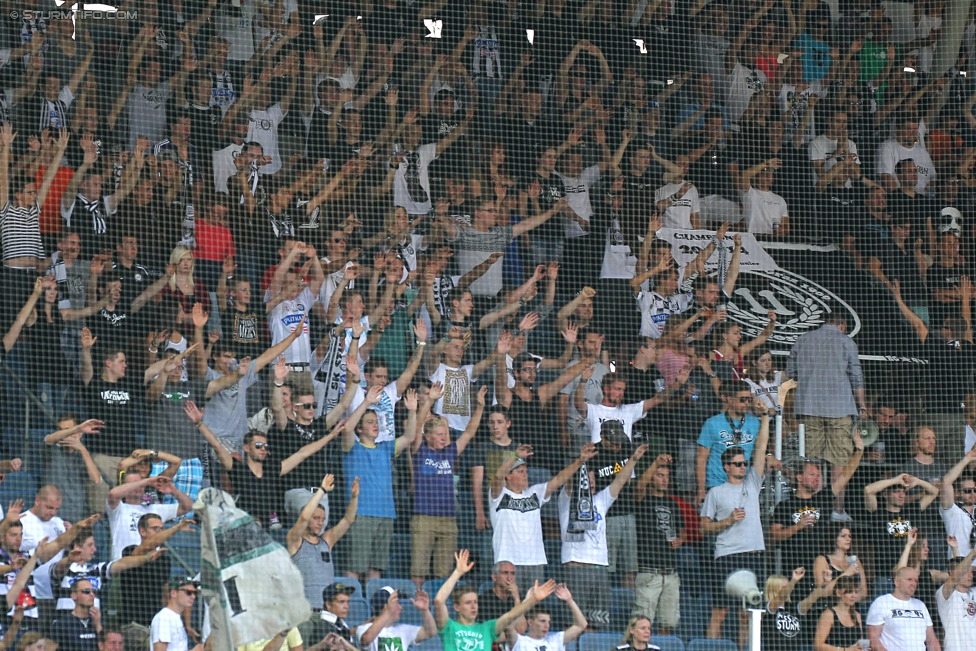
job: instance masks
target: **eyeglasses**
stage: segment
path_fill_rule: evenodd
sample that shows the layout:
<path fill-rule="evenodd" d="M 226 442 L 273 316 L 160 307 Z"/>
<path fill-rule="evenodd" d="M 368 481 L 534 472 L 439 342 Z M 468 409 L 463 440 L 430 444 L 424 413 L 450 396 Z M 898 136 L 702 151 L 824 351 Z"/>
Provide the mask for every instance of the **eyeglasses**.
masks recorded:
<path fill-rule="evenodd" d="M 316 402 L 309 402 L 305 403 L 295 403 L 295 406 L 299 408 L 312 409 L 316 409 L 319 403 Z"/>
<path fill-rule="evenodd" d="M 267 449 L 268 447 L 268 443 L 264 442 L 256 442 L 254 443 L 253 444 L 254 448 L 259 450 L 262 449 Z"/>
<path fill-rule="evenodd" d="M 81 589 L 77 590 L 78 593 L 87 595 L 96 594 L 99 592 L 97 589 L 89 588 L 87 589 Z"/>
<path fill-rule="evenodd" d="M 748 464 L 747 463 L 746 461 L 733 461 L 728 464 L 737 467 L 744 467 Z"/>

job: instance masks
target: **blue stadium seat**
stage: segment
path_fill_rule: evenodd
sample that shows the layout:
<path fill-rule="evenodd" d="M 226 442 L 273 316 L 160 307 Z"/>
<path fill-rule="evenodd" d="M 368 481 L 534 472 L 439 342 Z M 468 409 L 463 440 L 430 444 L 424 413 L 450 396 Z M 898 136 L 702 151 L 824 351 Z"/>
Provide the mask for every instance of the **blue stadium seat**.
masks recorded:
<path fill-rule="evenodd" d="M 483 582 L 479 584 L 478 589 L 479 594 L 486 592 L 492 589 L 495 583 L 491 580 L 483 581 Z"/>
<path fill-rule="evenodd" d="M 412 596 L 416 591 L 416 586 L 410 579 L 386 578 L 372 579 L 367 583 L 365 591 L 365 598 L 367 602 L 371 601 L 373 594 L 384 587 L 389 586 L 395 589 L 406 593 Z"/>
<path fill-rule="evenodd" d="M 415 626 L 423 626 L 423 613 L 410 602 L 401 600 L 402 610 L 400 619 L 400 623 Z M 430 605 L 432 613 L 433 605 L 433 596 L 431 596 Z"/>
<path fill-rule="evenodd" d="M 446 579 L 432 579 L 424 582 L 422 588 L 429 595 L 432 607 L 433 605 L 433 600 L 440 588 L 444 583 Z"/>
<path fill-rule="evenodd" d="M 411 648 L 417 651 L 443 651 L 443 646 L 440 637 L 435 635 L 435 636 L 415 645 Z"/>
<path fill-rule="evenodd" d="M 661 651 L 685 651 L 685 646 L 683 642 L 679 637 L 673 636 L 652 636 L 651 643 L 661 649 Z"/>
<path fill-rule="evenodd" d="M 189 574 L 194 575 L 201 570 L 201 554 L 200 535 L 198 531 L 180 532 L 174 535 L 167 541 L 166 546 L 170 549 L 173 560 L 173 573 L 181 575 Z M 184 563 L 189 567 L 183 567 Z"/>
<path fill-rule="evenodd" d="M 371 617 L 370 607 L 366 600 L 359 598 L 353 598 L 350 600 L 349 611 L 346 620 L 350 627 L 354 627 L 362 623 Z"/>
<path fill-rule="evenodd" d="M 24 510 L 30 509 L 33 504 L 37 488 L 35 478 L 31 473 L 24 471 L 5 473 L 3 482 L 0 485 L 0 504 L 6 509 L 8 503 L 18 499 L 22 499 L 24 503 Z"/>
<path fill-rule="evenodd" d="M 733 641 L 726 639 L 692 639 L 687 646 L 687 651 L 738 651 L 738 645 Z"/>
<path fill-rule="evenodd" d="M 577 651 L 609 651 L 621 643 L 621 635 L 614 633 L 589 633 L 583 635 L 578 639 L 577 646 Z"/>

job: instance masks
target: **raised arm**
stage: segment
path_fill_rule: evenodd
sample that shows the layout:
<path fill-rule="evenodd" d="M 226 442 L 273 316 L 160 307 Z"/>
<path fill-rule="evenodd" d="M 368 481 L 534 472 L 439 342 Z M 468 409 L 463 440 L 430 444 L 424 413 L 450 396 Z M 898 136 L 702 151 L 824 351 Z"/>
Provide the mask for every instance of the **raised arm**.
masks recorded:
<path fill-rule="evenodd" d="M 591 443 L 586 443 L 582 448 L 579 457 L 563 469 L 546 484 L 546 497 L 550 496 L 556 492 L 578 472 L 582 464 L 589 460 L 597 454 L 597 449 L 595 444 Z"/>
<path fill-rule="evenodd" d="M 976 462 L 976 446 L 974 446 L 965 456 L 950 469 L 942 479 L 940 495 L 940 506 L 944 509 L 948 509 L 952 507 L 955 502 L 954 484 L 966 469 Z"/>
<path fill-rule="evenodd" d="M 353 412 L 347 420 L 342 431 L 341 447 L 343 452 L 349 452 L 353 447 L 356 441 L 355 429 L 361 419 L 369 408 L 379 402 L 383 389 L 382 387 L 374 386 L 369 389 L 363 401 Z"/>
<path fill-rule="evenodd" d="M 302 538 L 308 524 L 315 512 L 324 496 L 328 493 L 333 491 L 335 487 L 335 477 L 331 474 L 326 474 L 319 485 L 312 497 L 303 508 L 293 526 L 286 535 L 286 546 L 290 555 L 294 556 L 298 551 L 301 546 Z"/>
<path fill-rule="evenodd" d="M 469 562 L 469 550 L 463 549 L 455 553 L 456 566 L 453 572 L 443 583 L 434 598 L 434 618 L 438 631 L 443 630 L 450 620 L 447 602 L 453 590 L 460 579 L 474 568 L 474 563 Z"/>

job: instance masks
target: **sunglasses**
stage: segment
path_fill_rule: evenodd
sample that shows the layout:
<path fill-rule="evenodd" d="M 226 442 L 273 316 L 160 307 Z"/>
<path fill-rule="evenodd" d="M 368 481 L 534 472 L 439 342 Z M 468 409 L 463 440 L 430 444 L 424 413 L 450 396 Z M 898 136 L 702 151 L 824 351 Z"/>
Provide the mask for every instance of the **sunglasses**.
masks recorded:
<path fill-rule="evenodd" d="M 335 243 L 343 243 L 347 240 L 344 238 L 332 238 L 332 241 Z"/>
<path fill-rule="evenodd" d="M 183 588 L 185 589 L 180 589 L 180 591 L 188 595 L 193 595 L 193 596 L 197 595 L 199 591 L 195 589 L 189 589 Z"/>
<path fill-rule="evenodd" d="M 961 488 L 959 492 L 963 493 L 968 494 L 976 493 L 976 488 Z"/>
<path fill-rule="evenodd" d="M 89 588 L 87 589 L 83 589 L 77 590 L 78 593 L 87 595 L 96 594 L 99 592 L 97 589 Z"/>
<path fill-rule="evenodd" d="M 256 442 L 252 444 L 255 448 L 256 449 L 267 449 L 268 447 L 268 443 L 264 442 Z"/>
<path fill-rule="evenodd" d="M 309 402 L 305 403 L 295 403 L 295 406 L 299 408 L 312 409 L 316 409 L 319 403 L 316 402 Z"/>
<path fill-rule="evenodd" d="M 743 467 L 747 466 L 747 462 L 745 461 L 734 461 L 729 464 L 730 465 L 737 467 Z"/>
<path fill-rule="evenodd" d="M 752 396 L 739 396 L 735 399 L 740 403 L 749 403 L 753 400 Z"/>

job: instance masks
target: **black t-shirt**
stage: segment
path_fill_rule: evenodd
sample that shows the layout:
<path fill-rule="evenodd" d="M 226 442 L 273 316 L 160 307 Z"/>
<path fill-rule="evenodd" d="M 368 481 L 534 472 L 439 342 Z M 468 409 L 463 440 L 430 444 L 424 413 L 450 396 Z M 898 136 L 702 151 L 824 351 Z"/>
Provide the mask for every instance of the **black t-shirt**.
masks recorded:
<path fill-rule="evenodd" d="M 796 524 L 807 514 L 812 514 L 816 519 L 816 524 L 811 527 L 803 528 L 788 539 L 779 543 L 779 547 L 782 551 L 784 572 L 799 567 L 811 568 L 816 557 L 828 551 L 832 541 L 826 541 L 824 535 L 829 522 L 833 500 L 832 493 L 829 488 L 820 491 L 808 499 L 798 498 L 795 493 L 778 503 L 773 511 L 771 524 L 778 524 L 788 528 Z M 812 571 L 807 574 L 812 577 Z"/>
<path fill-rule="evenodd" d="M 51 636 L 58 644 L 58 648 L 65 651 L 97 651 L 98 647 L 95 625 L 91 618 L 80 619 L 70 612 L 63 612 L 51 625 Z"/>
<path fill-rule="evenodd" d="M 880 576 L 887 576 L 898 562 L 904 549 L 908 534 L 913 528 L 920 527 L 922 522 L 921 512 L 917 504 L 908 504 L 898 513 L 889 512 L 883 505 L 879 505 L 879 509 L 868 517 L 868 535 L 875 547 L 875 571 Z"/>
<path fill-rule="evenodd" d="M 222 330 L 237 349 L 236 351 L 239 358 L 249 356 L 253 359 L 257 359 L 265 350 L 263 339 L 265 325 L 262 318 L 253 310 L 240 311 L 235 308 L 221 310 Z"/>
<path fill-rule="evenodd" d="M 235 459 L 229 473 L 231 482 L 236 498 L 237 506 L 247 512 L 257 521 L 265 525 L 269 524 L 270 515 L 282 513 L 281 465 L 281 461 L 268 459 L 263 462 L 262 477 L 258 478 L 251 470 L 246 462 L 239 461 Z M 313 484 L 305 484 L 310 488 Z"/>
<path fill-rule="evenodd" d="M 478 594 L 478 609 L 477 622 L 484 622 L 491 621 L 500 617 L 516 606 L 511 596 L 504 600 L 499 599 L 491 588 Z"/>
<path fill-rule="evenodd" d="M 128 339 L 135 334 L 135 315 L 131 313 L 130 305 L 120 300 L 113 310 L 109 311 L 107 307 L 103 307 L 88 319 L 87 323 L 93 337 L 98 339 L 92 352 L 95 360 L 99 357 L 99 351 L 104 350 L 108 347 L 127 350 Z"/>
<path fill-rule="evenodd" d="M 637 560 L 639 568 L 677 568 L 676 550 L 672 548 L 668 539 L 668 534 L 677 536 L 684 527 L 684 520 L 678 504 L 669 497 L 660 497 L 649 494 L 642 501 L 636 504 L 634 512 L 638 520 L 643 525 L 638 527 L 637 546 Z"/>
<path fill-rule="evenodd" d="M 561 180 L 556 174 L 551 173 L 547 179 L 536 172 L 527 175 L 524 182 L 519 189 L 525 193 L 534 182 L 538 182 L 541 190 L 538 199 L 539 207 L 542 212 L 549 211 L 565 194 L 564 186 Z M 553 215 L 545 223 L 531 231 L 531 235 L 540 238 L 561 240 L 564 232 L 564 218 L 559 215 Z M 528 205 L 531 212 L 531 198 Z"/>
<path fill-rule="evenodd" d="M 118 601 L 119 613 L 119 622 L 124 623 L 135 622 L 145 626 L 150 626 L 153 618 L 163 605 L 162 600 L 162 590 L 171 573 L 172 558 L 165 554 L 156 560 L 119 574 L 115 579 L 119 583 L 115 587 L 123 597 Z M 123 550 L 122 557 L 130 557 L 138 546 L 130 545 Z M 132 598 L 133 595 L 143 595 L 143 598 Z"/>
<path fill-rule="evenodd" d="M 309 425 L 300 425 L 290 419 L 283 432 L 273 428 L 269 433 L 269 447 L 270 453 L 268 459 L 280 463 L 306 445 L 314 442 L 327 435 L 330 430 L 327 426 L 325 416 L 312 421 Z M 295 488 L 310 488 L 319 486 L 327 468 L 328 455 L 327 446 L 303 461 L 292 471 L 280 479 L 280 490 L 285 491 Z"/>
<path fill-rule="evenodd" d="M 929 302 L 923 277 L 919 272 L 911 240 L 907 241 L 904 248 L 899 248 L 886 232 L 884 237 L 878 237 L 870 244 L 866 246 L 866 255 L 877 258 L 881 263 L 882 271 L 890 281 L 898 279 L 902 298 L 911 306 Z M 859 240 L 858 247 L 862 248 Z"/>
<path fill-rule="evenodd" d="M 612 452 L 599 444 L 597 455 L 587 462 L 587 468 L 593 473 L 594 479 L 593 491 L 594 495 L 608 486 L 616 479 L 617 474 L 621 472 L 626 464 L 632 452 L 633 444 L 623 446 L 619 452 Z M 621 491 L 618 497 L 610 507 L 607 513 L 607 517 L 625 516 L 634 512 L 633 482 L 628 482 Z"/>
<path fill-rule="evenodd" d="M 798 601 L 788 602 L 774 613 L 769 612 L 768 607 L 762 618 L 763 640 L 763 649 L 769 651 L 792 651 L 801 646 L 809 635 L 805 625 L 807 618 L 798 611 Z"/>
<path fill-rule="evenodd" d="M 560 449 L 558 439 L 553 427 L 554 415 L 549 410 L 544 411 L 539 401 L 537 390 L 533 389 L 531 401 L 527 402 L 513 393 L 511 405 L 507 411 L 512 424 L 510 435 L 517 438 L 521 443 L 534 446 L 534 454 L 529 465 L 543 467 L 553 472 L 558 472 L 563 466 L 564 455 Z"/>
<path fill-rule="evenodd" d="M 84 444 L 93 455 L 97 453 L 122 457 L 130 455 L 137 447 L 134 422 L 135 414 L 135 400 L 139 390 L 134 383 L 126 377 L 115 383 L 105 382 L 101 377 L 96 375 L 87 386 L 81 389 L 87 409 L 87 417 L 103 421 L 106 425 L 100 433 L 84 436 Z"/>
<path fill-rule="evenodd" d="M 928 369 L 928 399 L 926 403 L 927 410 L 936 413 L 961 413 L 963 403 L 967 394 L 973 389 L 974 383 L 973 371 L 976 360 L 976 346 L 966 341 L 947 342 L 935 334 L 935 322 L 930 328 L 930 334 L 924 346 L 924 353 L 929 362 Z"/>
<path fill-rule="evenodd" d="M 930 324 L 930 330 L 941 329 L 942 325 L 947 317 L 961 315 L 961 301 L 954 301 L 943 303 L 934 299 L 935 292 L 940 290 L 951 291 L 959 289 L 961 281 L 963 276 L 973 277 L 973 270 L 970 264 L 962 264 L 951 266 L 945 266 L 937 260 L 925 273 L 925 283 L 931 293 L 930 308 L 931 315 Z"/>

